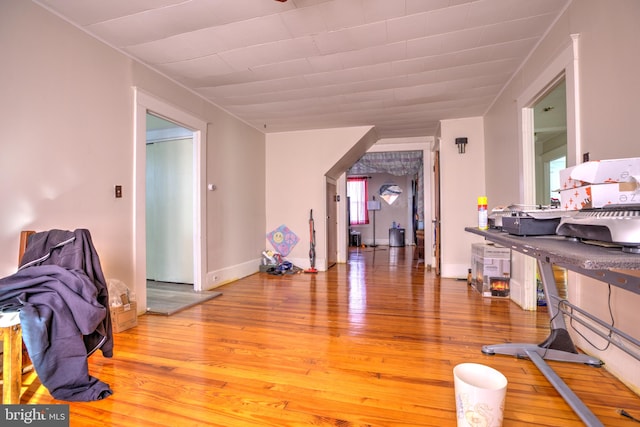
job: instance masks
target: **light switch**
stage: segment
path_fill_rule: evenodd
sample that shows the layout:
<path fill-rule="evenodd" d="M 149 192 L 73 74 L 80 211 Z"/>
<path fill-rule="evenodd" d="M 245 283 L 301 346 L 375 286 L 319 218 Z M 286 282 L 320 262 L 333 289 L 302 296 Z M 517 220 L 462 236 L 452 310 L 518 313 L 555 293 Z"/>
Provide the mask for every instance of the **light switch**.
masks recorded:
<path fill-rule="evenodd" d="M 120 185 L 116 185 L 115 188 L 115 197 L 118 198 L 122 198 L 122 186 Z"/>

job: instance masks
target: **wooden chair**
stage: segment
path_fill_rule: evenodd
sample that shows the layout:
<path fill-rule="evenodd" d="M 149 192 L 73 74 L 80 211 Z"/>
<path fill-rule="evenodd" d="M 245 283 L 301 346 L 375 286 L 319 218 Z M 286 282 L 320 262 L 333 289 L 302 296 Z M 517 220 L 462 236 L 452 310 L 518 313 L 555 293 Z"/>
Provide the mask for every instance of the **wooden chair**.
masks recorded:
<path fill-rule="evenodd" d="M 18 404 L 20 401 L 20 394 L 21 390 L 23 369 L 30 361 L 22 340 L 22 332 L 18 312 L 0 314 L 0 338 L 3 343 L 3 368 L 2 372 L 3 386 L 3 391 L 2 404 Z M 35 233 L 34 231 L 22 231 L 20 237 L 18 260 L 19 265 L 26 248 L 29 236 Z"/>

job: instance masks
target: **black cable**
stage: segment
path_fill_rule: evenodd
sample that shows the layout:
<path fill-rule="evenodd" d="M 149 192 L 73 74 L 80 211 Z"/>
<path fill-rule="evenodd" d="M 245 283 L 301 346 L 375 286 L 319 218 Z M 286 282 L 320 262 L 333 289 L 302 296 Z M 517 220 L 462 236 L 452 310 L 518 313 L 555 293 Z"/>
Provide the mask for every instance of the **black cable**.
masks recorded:
<path fill-rule="evenodd" d="M 623 409 L 617 409 L 617 412 L 622 416 L 632 420 L 636 422 L 640 423 L 640 419 L 637 418 L 633 416 L 627 412 Z"/>
<path fill-rule="evenodd" d="M 611 327 L 609 330 L 608 336 L 609 340 L 604 348 L 600 348 L 591 342 L 584 334 L 577 330 L 576 326 L 573 323 L 574 316 L 574 311 L 573 307 L 569 306 L 569 313 L 568 313 L 570 320 L 569 324 L 573 330 L 589 344 L 597 350 L 604 351 L 608 349 L 611 343 L 611 339 L 613 334 L 613 328 L 615 324 L 614 316 L 612 311 L 611 302 L 612 289 L 610 284 L 608 284 L 608 309 L 610 314 L 611 322 Z M 554 320 L 557 316 L 561 314 L 560 305 L 564 303 L 570 304 L 567 299 L 561 299 L 558 303 L 558 309 L 554 315 L 550 319 L 550 328 L 552 328 L 552 324 Z"/>
<path fill-rule="evenodd" d="M 590 345 L 599 351 L 604 351 L 608 349 L 611 344 L 611 340 L 613 333 L 613 328 L 615 324 L 615 321 L 612 310 L 611 303 L 612 288 L 610 284 L 608 284 L 608 309 L 610 314 L 611 322 L 611 327 L 609 330 L 607 343 L 604 348 L 600 348 L 593 343 L 573 325 L 573 308 L 571 308 L 570 321 L 570 325 L 575 332 L 581 337 Z"/>

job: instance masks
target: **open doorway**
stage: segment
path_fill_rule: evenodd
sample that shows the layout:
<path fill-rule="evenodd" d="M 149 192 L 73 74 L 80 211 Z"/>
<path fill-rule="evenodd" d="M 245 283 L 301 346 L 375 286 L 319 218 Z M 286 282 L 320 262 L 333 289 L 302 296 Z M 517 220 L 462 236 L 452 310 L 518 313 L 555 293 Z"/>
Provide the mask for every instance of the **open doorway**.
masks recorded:
<path fill-rule="evenodd" d="M 544 201 L 545 197 L 539 198 L 544 184 L 539 184 L 539 176 L 543 175 L 543 159 L 537 157 L 536 142 L 536 125 L 553 131 L 553 126 L 541 126 L 540 120 L 536 123 L 534 107 L 539 106 L 543 109 L 550 106 L 542 102 L 546 96 L 552 94 L 555 89 L 564 85 L 564 108 L 559 108 L 565 112 L 566 155 L 565 166 L 575 165 L 581 151 L 579 97 L 579 58 L 577 54 L 579 50 L 579 34 L 573 34 L 569 45 L 555 57 L 541 73 L 522 93 L 517 99 L 517 105 L 520 112 L 519 120 L 521 151 L 521 169 L 522 173 L 521 192 L 521 202 L 526 205 L 538 204 L 537 201 Z M 512 278 L 511 299 L 526 310 L 535 310 L 537 305 L 537 267 L 535 258 L 514 254 L 512 261 L 518 266 L 518 271 Z M 549 156 L 550 169 L 554 156 Z M 546 112 L 555 112 L 555 107 Z"/>
<path fill-rule="evenodd" d="M 550 88 L 547 94 L 537 101 L 533 107 L 534 120 L 535 170 L 536 204 L 544 206 L 558 205 L 558 191 L 560 187 L 559 171 L 567 167 L 567 121 L 566 98 L 566 81 L 563 77 L 559 82 Z"/>
<path fill-rule="evenodd" d="M 566 80 L 563 75 L 561 80 L 549 88 L 547 93 L 533 105 L 536 181 L 536 204 L 556 208 L 561 208 L 559 199 L 560 181 L 560 170 L 567 168 L 567 118 L 566 95 Z M 553 271 L 556 284 L 559 294 L 564 298 L 567 294 L 567 270 L 553 264 Z M 537 268 L 536 279 L 536 302 L 538 306 L 545 305 L 547 301 L 543 290 L 539 268 Z"/>
<path fill-rule="evenodd" d="M 186 155 L 192 166 L 190 193 L 192 197 L 191 223 L 192 227 L 190 236 L 183 241 L 172 243 L 182 249 L 187 248 L 192 254 L 191 272 L 194 291 L 202 291 L 205 283 L 206 267 L 206 241 L 204 233 L 206 226 L 205 204 L 206 174 L 206 137 L 207 123 L 171 105 L 136 88 L 135 93 L 135 108 L 134 189 L 134 276 L 136 296 L 139 307 L 147 308 L 147 246 L 154 244 L 147 241 L 147 234 L 154 233 L 153 229 L 147 230 L 147 125 L 148 113 L 187 130 L 191 132 L 191 146 Z"/>
<path fill-rule="evenodd" d="M 146 170 L 146 258 L 147 286 L 161 286 L 167 284 L 179 284 L 193 288 L 194 282 L 193 232 L 194 208 L 193 131 L 147 111 Z"/>
<path fill-rule="evenodd" d="M 366 153 L 347 170 L 347 183 L 346 194 L 349 201 L 349 215 L 346 222 L 349 234 L 349 243 L 374 247 L 379 245 L 392 247 L 410 245 L 415 245 L 417 240 L 416 232 L 424 229 L 425 205 L 424 207 L 425 183 L 423 171 L 424 167 L 424 151 L 413 146 L 411 150 L 403 151 L 370 151 Z M 375 210 L 370 209 L 375 206 Z"/>
<path fill-rule="evenodd" d="M 337 184 L 328 178 L 326 180 L 326 226 L 327 234 L 326 238 L 327 246 L 327 269 L 328 269 L 337 264 L 338 254 L 337 234 L 338 226 L 337 220 L 338 218 L 338 203 L 339 199 L 337 194 Z"/>

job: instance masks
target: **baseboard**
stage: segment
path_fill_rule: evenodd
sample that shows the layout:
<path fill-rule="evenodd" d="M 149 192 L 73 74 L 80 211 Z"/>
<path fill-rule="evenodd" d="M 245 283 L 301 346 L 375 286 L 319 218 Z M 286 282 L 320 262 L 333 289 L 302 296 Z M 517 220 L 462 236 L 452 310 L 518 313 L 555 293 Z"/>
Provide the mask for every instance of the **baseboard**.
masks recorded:
<path fill-rule="evenodd" d="M 204 290 L 209 290 L 248 276 L 258 272 L 261 258 L 258 258 L 242 263 L 220 269 L 207 272 L 206 279 L 206 283 L 204 286 Z"/>

